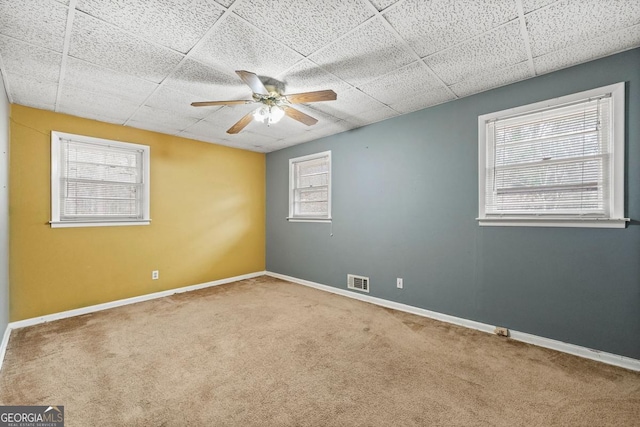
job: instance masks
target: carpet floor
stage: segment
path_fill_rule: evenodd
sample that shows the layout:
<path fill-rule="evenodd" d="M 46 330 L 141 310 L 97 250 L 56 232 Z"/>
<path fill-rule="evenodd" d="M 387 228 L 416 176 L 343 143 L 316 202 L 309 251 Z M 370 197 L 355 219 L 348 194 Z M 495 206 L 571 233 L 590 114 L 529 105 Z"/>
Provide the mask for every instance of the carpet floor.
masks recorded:
<path fill-rule="evenodd" d="M 0 377 L 0 405 L 64 405 L 67 427 L 104 426 L 579 426 L 640 426 L 640 374 L 627 370 L 342 297 L 273 278 L 261 277 L 21 329 L 13 330 Z"/>

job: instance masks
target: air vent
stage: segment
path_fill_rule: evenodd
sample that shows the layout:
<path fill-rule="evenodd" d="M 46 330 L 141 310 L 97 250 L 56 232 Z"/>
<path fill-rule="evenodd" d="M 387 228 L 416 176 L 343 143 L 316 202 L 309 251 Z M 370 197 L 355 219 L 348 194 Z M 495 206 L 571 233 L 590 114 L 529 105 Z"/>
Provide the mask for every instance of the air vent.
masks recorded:
<path fill-rule="evenodd" d="M 349 289 L 353 289 L 369 293 L 369 277 L 358 276 L 349 274 L 347 277 L 348 281 L 347 285 Z"/>

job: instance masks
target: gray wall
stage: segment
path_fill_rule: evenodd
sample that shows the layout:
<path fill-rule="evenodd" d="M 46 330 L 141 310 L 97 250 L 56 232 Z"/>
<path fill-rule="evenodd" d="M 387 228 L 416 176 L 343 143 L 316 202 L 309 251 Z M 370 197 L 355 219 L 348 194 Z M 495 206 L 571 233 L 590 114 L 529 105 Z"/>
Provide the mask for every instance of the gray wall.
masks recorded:
<path fill-rule="evenodd" d="M 9 225 L 8 191 L 9 145 L 9 104 L 2 79 L 0 77 L 0 342 L 9 322 L 9 286 L 8 263 Z"/>
<path fill-rule="evenodd" d="M 444 313 L 630 357 L 640 357 L 640 118 L 640 48 L 381 122 L 369 126 L 267 154 L 267 270 L 345 289 L 347 273 L 366 275 L 372 280 L 370 295 Z M 627 82 L 626 215 L 635 220 L 625 229 L 479 227 L 475 220 L 478 214 L 477 116 L 622 81 Z M 287 223 L 288 158 L 332 149 L 333 173 L 333 224 Z M 395 277 L 404 277 L 405 290 L 395 289 Z"/>

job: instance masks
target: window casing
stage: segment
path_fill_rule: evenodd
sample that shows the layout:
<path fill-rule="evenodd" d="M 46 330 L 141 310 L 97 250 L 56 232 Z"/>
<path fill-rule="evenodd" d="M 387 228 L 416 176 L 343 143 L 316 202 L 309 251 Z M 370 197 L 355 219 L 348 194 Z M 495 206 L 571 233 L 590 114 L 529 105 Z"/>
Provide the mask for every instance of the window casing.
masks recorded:
<path fill-rule="evenodd" d="M 140 225 L 150 224 L 149 209 L 150 173 L 149 175 L 150 150 L 148 146 L 58 132 L 53 131 L 51 138 L 51 187 L 52 217 L 50 223 L 52 228 L 65 227 Z"/>
<path fill-rule="evenodd" d="M 628 219 L 624 217 L 624 82 L 521 107 L 479 116 L 479 224 L 483 226 L 534 226 L 624 228 Z"/>
<path fill-rule="evenodd" d="M 331 221 L 331 151 L 289 159 L 289 214 L 288 221 L 303 221 L 326 222 Z"/>

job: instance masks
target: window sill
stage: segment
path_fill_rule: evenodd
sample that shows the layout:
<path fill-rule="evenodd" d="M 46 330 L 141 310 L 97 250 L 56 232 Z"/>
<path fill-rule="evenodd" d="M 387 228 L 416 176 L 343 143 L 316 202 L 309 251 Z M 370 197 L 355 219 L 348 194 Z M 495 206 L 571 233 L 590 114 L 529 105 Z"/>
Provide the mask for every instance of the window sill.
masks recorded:
<path fill-rule="evenodd" d="M 306 222 L 327 223 L 331 223 L 333 219 L 329 218 L 313 218 L 293 217 L 286 217 L 287 221 L 292 222 Z"/>
<path fill-rule="evenodd" d="M 50 221 L 51 228 L 66 228 L 89 227 L 94 227 L 117 226 L 129 226 L 150 225 L 150 220 L 136 220 L 131 221 L 94 221 Z"/>
<path fill-rule="evenodd" d="M 485 217 L 483 218 L 476 218 L 480 226 L 543 227 L 563 227 L 586 228 L 625 228 L 626 224 L 630 218 L 619 218 L 615 219 L 607 218 L 557 218 L 525 217 L 493 217 L 489 218 Z"/>

